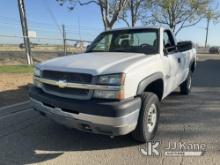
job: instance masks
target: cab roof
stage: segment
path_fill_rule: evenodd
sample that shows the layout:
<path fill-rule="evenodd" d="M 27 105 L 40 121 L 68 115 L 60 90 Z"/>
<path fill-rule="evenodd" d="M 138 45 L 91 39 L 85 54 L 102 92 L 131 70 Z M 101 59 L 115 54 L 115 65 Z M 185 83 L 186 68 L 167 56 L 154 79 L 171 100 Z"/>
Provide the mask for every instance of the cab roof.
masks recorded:
<path fill-rule="evenodd" d="M 166 28 L 162 26 L 141 26 L 139 27 L 131 27 L 117 28 L 109 30 L 105 30 L 108 32 L 109 31 L 114 31 L 125 30 L 140 29 L 158 29 L 156 30 L 163 29 L 168 29 L 170 28 Z"/>

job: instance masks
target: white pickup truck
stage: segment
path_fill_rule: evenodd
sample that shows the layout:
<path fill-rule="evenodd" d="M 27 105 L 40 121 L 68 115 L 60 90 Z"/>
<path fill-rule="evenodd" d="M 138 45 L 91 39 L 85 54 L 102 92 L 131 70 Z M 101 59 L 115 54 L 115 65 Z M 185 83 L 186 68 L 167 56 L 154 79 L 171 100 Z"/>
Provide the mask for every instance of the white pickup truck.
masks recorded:
<path fill-rule="evenodd" d="M 142 28 L 135 28 L 117 29 L 103 32 L 96 38 L 83 54 L 73 55 L 57 58 L 38 64 L 35 69 L 34 74 L 34 83 L 29 92 L 31 102 L 35 110 L 61 124 L 84 131 L 112 136 L 124 135 L 131 133 L 134 138 L 141 142 L 146 142 L 154 137 L 158 127 L 159 115 L 159 102 L 161 101 L 179 86 L 180 88 L 180 93 L 186 95 L 190 93 L 191 87 L 192 74 L 196 67 L 196 51 L 191 41 L 181 42 L 177 43 L 171 31 L 161 27 L 144 27 Z"/>

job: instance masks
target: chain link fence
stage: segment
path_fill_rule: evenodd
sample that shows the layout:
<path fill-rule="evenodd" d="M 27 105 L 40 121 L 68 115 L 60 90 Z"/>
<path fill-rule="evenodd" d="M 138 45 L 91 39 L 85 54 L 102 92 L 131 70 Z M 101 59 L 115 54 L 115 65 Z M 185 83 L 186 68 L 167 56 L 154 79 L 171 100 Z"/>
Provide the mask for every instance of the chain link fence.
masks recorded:
<path fill-rule="evenodd" d="M 23 38 L 24 37 L 20 36 L 0 35 L 0 41 L 1 39 L 0 48 L 0 65 L 18 65 L 27 64 L 27 60 L 25 52 L 25 47 L 23 43 Z M 59 38 L 30 38 L 31 51 L 31 55 L 35 64 L 43 61 L 57 57 L 63 56 L 65 55 L 63 39 Z M 90 43 L 90 41 L 79 40 L 71 39 L 66 39 L 66 46 L 65 44 L 66 51 L 66 55 L 69 55 L 76 54 L 84 52 L 86 48 Z"/>

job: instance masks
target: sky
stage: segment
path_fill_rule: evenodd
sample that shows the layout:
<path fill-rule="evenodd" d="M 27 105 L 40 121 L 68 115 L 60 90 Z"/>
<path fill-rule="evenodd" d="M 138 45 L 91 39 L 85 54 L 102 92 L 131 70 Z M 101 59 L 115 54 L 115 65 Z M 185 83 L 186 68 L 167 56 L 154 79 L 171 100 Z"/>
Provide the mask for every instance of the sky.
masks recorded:
<path fill-rule="evenodd" d="M 25 0 L 26 11 L 29 31 L 36 31 L 38 39 L 33 39 L 32 43 L 33 42 L 52 43 L 62 43 L 61 25 L 65 25 L 66 30 L 67 34 L 67 38 L 88 40 L 90 41 L 94 39 L 98 34 L 104 30 L 103 24 L 101 19 L 101 15 L 99 9 L 95 4 L 91 4 L 86 6 L 80 7 L 81 6 L 76 7 L 74 11 L 69 11 L 66 6 L 61 6 L 54 0 Z M 22 43 L 22 38 L 11 36 L 22 36 L 22 32 L 20 24 L 19 14 L 17 4 L 17 0 L 2 0 L 0 7 L 0 43 Z M 199 45 L 203 46 L 205 41 L 205 32 L 206 22 L 207 21 L 203 20 L 195 26 L 188 28 L 184 29 L 178 34 L 177 39 L 180 40 L 191 40 Z M 208 44 L 214 46 L 220 45 L 220 24 L 215 24 L 211 23 L 210 26 Z M 123 27 L 127 26 L 122 22 L 117 22 L 114 26 L 114 28 Z M 140 22 L 137 26 L 141 26 Z"/>

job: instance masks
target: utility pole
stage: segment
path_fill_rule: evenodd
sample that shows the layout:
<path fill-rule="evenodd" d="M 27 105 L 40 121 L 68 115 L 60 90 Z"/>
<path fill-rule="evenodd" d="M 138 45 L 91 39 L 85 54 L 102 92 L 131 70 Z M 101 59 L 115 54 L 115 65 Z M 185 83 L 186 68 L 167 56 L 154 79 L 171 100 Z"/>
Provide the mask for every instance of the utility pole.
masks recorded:
<path fill-rule="evenodd" d="M 24 0 L 17 0 L 18 4 L 19 11 L 21 24 L 22 28 L 24 42 L 27 59 L 27 61 L 28 65 L 32 65 L 33 63 L 33 61 L 31 55 L 31 50 L 30 43 L 28 35 L 28 29 L 26 17 L 25 7 Z"/>
<path fill-rule="evenodd" d="M 65 57 L 67 53 L 66 50 L 66 36 L 65 25 L 62 25 L 63 37 L 63 41 L 64 53 Z"/>

